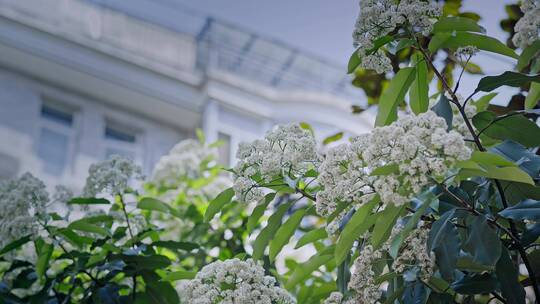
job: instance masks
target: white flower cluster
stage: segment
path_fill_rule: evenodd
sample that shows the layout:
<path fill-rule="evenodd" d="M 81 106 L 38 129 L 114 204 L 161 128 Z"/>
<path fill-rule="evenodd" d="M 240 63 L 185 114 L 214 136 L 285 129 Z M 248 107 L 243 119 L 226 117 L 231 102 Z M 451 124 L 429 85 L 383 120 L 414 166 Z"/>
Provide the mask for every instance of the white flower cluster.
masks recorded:
<path fill-rule="evenodd" d="M 326 298 L 323 304 L 355 304 L 354 300 L 353 299 L 345 300 L 343 294 L 339 292 L 332 292 L 327 299 Z"/>
<path fill-rule="evenodd" d="M 378 303 L 382 293 L 378 285 L 375 284 L 375 273 L 372 268 L 375 262 L 383 257 L 382 250 L 375 250 L 371 245 L 367 245 L 363 249 L 360 254 L 354 262 L 350 280 L 348 286 L 348 288 L 353 290 L 355 295 L 355 299 L 357 303 Z"/>
<path fill-rule="evenodd" d="M 268 183 L 272 182 L 281 175 L 288 176 L 292 178 L 301 176 L 310 169 L 317 166 L 320 162 L 320 157 L 318 153 L 315 139 L 313 135 L 310 131 L 303 129 L 297 124 L 289 124 L 278 126 L 266 134 L 264 139 L 256 140 L 251 143 L 244 143 L 240 144 L 237 153 L 238 162 L 234 169 L 235 174 L 234 179 L 234 189 L 237 197 L 240 201 L 249 202 L 256 201 L 262 198 L 264 194 L 261 188 L 252 179 L 255 175 L 260 176 L 261 182 Z"/>
<path fill-rule="evenodd" d="M 428 252 L 427 243 L 429 232 L 428 228 L 419 228 L 412 231 L 410 235 L 406 238 L 397 258 L 395 260 L 392 266 L 393 270 L 398 274 L 402 274 L 408 271 L 414 271 L 416 275 L 415 277 L 420 278 L 422 281 L 427 282 L 433 274 L 435 267 L 435 256 L 433 252 Z"/>
<path fill-rule="evenodd" d="M 217 149 L 206 146 L 199 141 L 192 139 L 186 139 L 175 145 L 168 154 L 161 157 L 154 169 L 152 180 L 157 185 L 168 187 L 176 187 L 180 181 L 185 178 L 195 179 L 201 177 L 202 168 L 201 167 L 204 162 L 207 162 L 217 157 Z"/>
<path fill-rule="evenodd" d="M 392 70 L 391 63 L 382 50 L 370 54 L 370 50 L 374 48 L 374 41 L 379 38 L 386 35 L 395 30 L 398 25 L 407 23 L 413 31 L 421 33 L 426 36 L 431 32 L 434 23 L 441 13 L 441 6 L 435 2 L 418 0 L 403 0 L 398 3 L 394 0 L 362 0 L 360 3 L 360 13 L 357 19 L 353 33 L 354 45 L 359 48 L 358 53 L 362 60 L 361 64 L 362 68 L 375 70 L 379 74 Z"/>
<path fill-rule="evenodd" d="M 37 220 L 44 217 L 46 213 L 46 206 L 49 201 L 49 195 L 43 182 L 33 176 L 29 173 L 25 173 L 20 178 L 6 181 L 0 183 L 0 248 L 7 244 L 24 236 L 29 235 L 35 235 L 37 232 Z"/>
<path fill-rule="evenodd" d="M 142 178 L 141 168 L 128 159 L 118 155 L 113 155 L 111 158 L 105 161 L 91 165 L 89 169 L 89 174 L 86 181 L 86 184 L 83 190 L 84 196 L 89 197 L 94 197 L 98 194 L 105 193 L 112 195 L 122 194 L 129 186 L 130 181 Z"/>
<path fill-rule="evenodd" d="M 251 259 L 244 261 L 237 259 L 232 259 L 223 261 L 217 261 L 207 265 L 201 269 L 194 279 L 188 281 L 184 281 L 179 287 L 179 292 L 182 303 L 191 304 L 211 304 L 215 303 L 232 304 L 240 303 L 247 304 L 280 304 L 295 303 L 294 299 L 283 289 L 276 285 L 276 280 L 270 276 L 265 276 L 264 268 Z"/>
<path fill-rule="evenodd" d="M 353 138 L 350 144 L 343 144 L 329 150 L 319 170 L 318 182 L 324 189 L 317 193 L 316 211 L 322 216 L 328 216 L 336 210 L 338 202 L 345 202 L 355 204 L 363 203 L 372 199 L 375 194 L 379 195 L 382 203 L 400 205 L 407 202 L 431 182 L 430 177 L 435 178 L 444 177 L 451 166 L 458 160 L 464 160 L 469 158 L 471 151 L 465 144 L 462 135 L 453 130 L 448 133 L 445 120 L 431 111 L 417 115 L 407 115 L 390 125 L 373 129 L 371 133 Z M 388 172 L 377 174 L 376 169 Z"/>
<path fill-rule="evenodd" d="M 479 52 L 478 48 L 474 46 L 466 46 L 464 47 L 460 47 L 454 52 L 454 56 L 458 58 L 467 60 Z"/>
<path fill-rule="evenodd" d="M 515 34 L 512 40 L 515 45 L 523 49 L 530 45 L 535 41 L 539 39 L 540 35 L 540 0 L 523 0 L 520 8 L 524 15 L 519 19 L 514 28 Z"/>

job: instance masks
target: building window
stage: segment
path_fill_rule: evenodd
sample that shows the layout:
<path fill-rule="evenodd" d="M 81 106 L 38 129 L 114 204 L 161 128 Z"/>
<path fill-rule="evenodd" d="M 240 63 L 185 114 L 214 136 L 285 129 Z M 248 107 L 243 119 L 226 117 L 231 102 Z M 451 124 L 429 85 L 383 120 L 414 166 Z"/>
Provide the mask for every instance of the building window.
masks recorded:
<path fill-rule="evenodd" d="M 219 163 L 225 167 L 229 167 L 231 163 L 231 137 L 230 135 L 219 132 L 218 135 L 218 140 L 222 143 L 220 144 L 218 154 L 219 152 Z"/>
<path fill-rule="evenodd" d="M 111 122 L 107 122 L 104 130 L 105 148 L 105 158 L 107 159 L 114 155 L 120 155 L 128 158 L 141 164 L 140 146 L 138 133 L 131 128 Z"/>
<path fill-rule="evenodd" d="M 40 121 L 41 125 L 39 133 L 39 137 L 37 147 L 37 156 L 41 159 L 44 172 L 55 176 L 59 176 L 63 174 L 73 155 L 74 135 L 74 111 L 68 107 L 60 105 L 44 103 L 41 107 L 40 116 Z"/>

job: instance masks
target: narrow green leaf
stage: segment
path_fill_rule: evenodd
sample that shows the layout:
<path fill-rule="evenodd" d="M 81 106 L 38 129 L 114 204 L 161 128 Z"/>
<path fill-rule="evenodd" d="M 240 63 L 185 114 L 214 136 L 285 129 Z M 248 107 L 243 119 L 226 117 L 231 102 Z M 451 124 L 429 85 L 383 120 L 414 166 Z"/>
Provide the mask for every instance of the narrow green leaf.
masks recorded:
<path fill-rule="evenodd" d="M 358 238 L 374 224 L 376 216 L 370 216 L 373 209 L 380 201 L 379 199 L 375 199 L 359 207 L 359 208 L 354 214 L 345 226 L 338 239 L 335 252 L 336 264 L 340 264 L 344 261 L 353 245 L 354 241 Z"/>
<path fill-rule="evenodd" d="M 308 232 L 303 235 L 298 241 L 295 246 L 295 250 L 303 246 L 325 238 L 328 237 L 326 230 L 323 226 L 322 228 L 315 229 Z"/>
<path fill-rule="evenodd" d="M 371 237 L 371 241 L 374 248 L 378 248 L 389 238 L 391 231 L 395 224 L 398 218 L 405 209 L 405 204 L 400 206 L 396 206 L 392 204 L 388 204 L 384 210 L 378 214 Z"/>
<path fill-rule="evenodd" d="M 530 45 L 526 48 L 523 51 L 519 57 L 518 62 L 516 69 L 519 71 L 523 70 L 528 66 L 530 62 L 540 50 L 540 40 L 537 40 Z"/>
<path fill-rule="evenodd" d="M 283 247 L 288 244 L 290 239 L 300 224 L 303 218 L 306 213 L 307 209 L 303 208 L 295 211 L 279 228 L 276 233 L 274 238 L 270 241 L 269 246 L 269 258 L 272 263 Z"/>
<path fill-rule="evenodd" d="M 32 235 L 28 235 L 23 237 L 9 243 L 0 250 L 0 256 L 6 253 L 19 248 L 30 241 L 31 241 L 32 237 Z"/>
<path fill-rule="evenodd" d="M 524 304 L 526 295 L 523 287 L 520 283 L 519 278 L 519 273 L 518 269 L 514 265 L 507 249 L 503 245 L 501 255 L 496 265 L 496 271 L 495 273 L 499 282 L 503 297 L 507 300 L 507 303 Z"/>
<path fill-rule="evenodd" d="M 464 245 L 464 247 L 473 257 L 474 262 L 484 265 L 495 266 L 501 254 L 501 246 L 502 246 L 497 233 L 488 224 L 487 219 L 483 216 L 477 216 L 473 218 L 468 230 L 470 235 Z"/>
<path fill-rule="evenodd" d="M 253 244 L 253 253 L 252 255 L 254 260 L 259 260 L 264 256 L 264 251 L 270 240 L 274 237 L 276 232 L 279 228 L 281 224 L 285 212 L 289 209 L 293 202 L 291 202 L 284 204 L 280 205 L 275 213 L 271 215 L 266 226 L 259 234 L 255 240 Z"/>
<path fill-rule="evenodd" d="M 169 206 L 165 203 L 157 199 L 149 197 L 144 197 L 138 202 L 137 207 L 138 208 L 144 210 L 156 211 L 164 213 L 169 213 Z"/>
<path fill-rule="evenodd" d="M 443 17 L 434 24 L 433 29 L 433 33 L 454 32 L 462 31 L 469 32 L 473 32 L 484 33 L 487 31 L 473 20 L 469 18 L 463 17 Z"/>
<path fill-rule="evenodd" d="M 350 74 L 354 72 L 360 64 L 361 63 L 361 59 L 359 55 L 358 57 L 358 50 L 355 50 L 351 55 L 349 60 L 348 63 L 348 74 Z"/>
<path fill-rule="evenodd" d="M 438 33 L 434 35 L 430 41 L 428 48 L 432 52 L 442 48 L 447 48 L 456 49 L 460 47 L 471 46 L 476 46 L 478 49 L 495 53 L 511 57 L 517 59 L 518 57 L 516 53 L 510 48 L 498 40 L 489 36 L 466 32 L 458 32 L 454 33 Z"/>
<path fill-rule="evenodd" d="M 482 78 L 479 82 L 475 91 L 476 92 L 482 91 L 485 92 L 490 92 L 502 86 L 519 87 L 529 82 L 540 82 L 540 75 L 528 75 L 515 72 L 507 71 L 502 74 L 495 76 L 487 76 Z"/>
<path fill-rule="evenodd" d="M 540 201 L 530 200 L 532 199 L 528 199 L 521 202 L 516 205 L 509 207 L 499 212 L 499 215 L 505 218 L 516 220 L 523 220 L 540 221 Z"/>
<path fill-rule="evenodd" d="M 67 204 L 80 205 L 90 205 L 103 204 L 107 205 L 111 203 L 106 199 L 102 198 L 74 198 L 67 202 Z"/>
<path fill-rule="evenodd" d="M 328 144 L 339 140 L 343 138 L 344 133 L 343 132 L 339 132 L 335 134 L 327 137 L 322 141 L 323 145 L 328 145 Z"/>
<path fill-rule="evenodd" d="M 415 77 L 415 68 L 411 67 L 404 68 L 399 71 L 390 82 L 390 84 L 382 94 L 379 101 L 379 108 L 375 123 L 376 126 L 382 126 L 390 124 L 397 119 L 397 106 L 403 101 L 405 96 Z"/>
<path fill-rule="evenodd" d="M 258 204 L 254 209 L 248 219 L 248 221 L 246 227 L 248 233 L 251 233 L 255 228 L 258 223 L 259 219 L 261 218 L 270 202 L 272 202 L 276 195 L 276 194 L 277 193 L 273 192 L 266 195 L 263 202 Z"/>
<path fill-rule="evenodd" d="M 83 221 L 77 221 L 68 225 L 68 229 L 86 232 L 99 234 L 105 236 L 111 235 L 110 234 L 110 233 L 107 229 L 97 225 Z"/>
<path fill-rule="evenodd" d="M 53 245 L 45 242 L 42 242 L 41 248 L 38 249 L 39 253 L 38 258 L 36 264 L 36 273 L 39 279 L 43 281 L 45 273 L 48 267 L 49 261 L 52 254 L 54 248 Z"/>
<path fill-rule="evenodd" d="M 174 241 L 156 241 L 151 244 L 151 246 L 153 246 L 160 247 L 175 250 L 181 250 L 190 251 L 194 249 L 196 249 L 200 247 L 198 244 L 190 242 Z"/>
<path fill-rule="evenodd" d="M 230 203 L 234 195 L 234 191 L 233 188 L 228 188 L 219 194 L 216 198 L 211 201 L 205 213 L 204 218 L 206 222 L 210 221 L 226 204 Z"/>
<path fill-rule="evenodd" d="M 332 260 L 333 256 L 332 254 L 327 254 L 323 255 L 317 254 L 313 256 L 308 260 L 304 263 L 298 265 L 293 272 L 289 279 L 285 285 L 286 289 L 291 289 L 295 287 L 299 283 L 304 280 L 312 273 L 323 265 Z"/>
<path fill-rule="evenodd" d="M 485 273 L 486 274 L 479 274 L 467 275 L 455 282 L 451 285 L 452 289 L 461 294 L 472 295 L 486 293 L 490 292 L 496 288 L 497 284 L 496 280 L 489 274 Z"/>
<path fill-rule="evenodd" d="M 197 273 L 198 272 L 192 271 L 174 271 L 176 272 L 171 272 L 166 274 L 163 280 L 168 281 L 187 280 L 194 279 Z"/>
<path fill-rule="evenodd" d="M 540 100 L 540 83 L 538 82 L 532 82 L 528 93 L 525 100 L 525 109 L 532 109 L 537 105 Z M 540 40 L 537 41 L 540 42 Z"/>
<path fill-rule="evenodd" d="M 480 264 L 474 261 L 472 256 L 471 256 L 467 254 L 463 254 L 458 258 L 456 266 L 457 269 L 463 270 L 471 272 L 487 272 L 492 271 L 496 268 L 495 267 L 491 265 L 486 265 Z"/>
<path fill-rule="evenodd" d="M 429 104 L 429 85 L 427 77 L 428 73 L 427 65 L 425 61 L 421 55 L 417 54 L 415 55 L 416 67 L 416 74 L 409 93 L 409 102 L 411 109 L 415 114 L 419 114 L 427 111 Z"/>
<path fill-rule="evenodd" d="M 471 101 L 472 104 L 476 107 L 478 112 L 484 111 L 487 110 L 488 107 L 490 102 L 498 93 L 495 92 L 484 95 L 477 100 L 473 102 Z"/>

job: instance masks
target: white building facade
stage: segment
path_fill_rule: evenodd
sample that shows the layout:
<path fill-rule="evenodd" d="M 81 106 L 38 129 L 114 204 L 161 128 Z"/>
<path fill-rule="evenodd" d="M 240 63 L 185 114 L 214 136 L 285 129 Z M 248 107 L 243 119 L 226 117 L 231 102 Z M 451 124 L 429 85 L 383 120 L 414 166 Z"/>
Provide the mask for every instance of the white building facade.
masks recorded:
<path fill-rule="evenodd" d="M 361 100 L 360 90 L 352 88 L 343 68 L 332 65 L 287 46 L 209 18 L 195 17 L 180 10 L 172 10 L 154 0 L 119 1 L 113 0 L 0 0 L 0 178 L 9 178 L 26 171 L 34 172 L 50 184 L 60 183 L 79 188 L 84 180 L 89 164 L 116 154 L 128 155 L 142 165 L 146 173 L 150 173 L 155 162 L 177 142 L 194 134 L 196 128 L 203 128 L 209 142 L 219 139 L 224 141 L 220 157 L 225 164 L 233 162 L 237 143 L 259 137 L 275 124 L 302 120 L 313 125 L 321 138 L 341 130 L 351 134 L 365 133 L 372 126 L 369 118 L 350 114 L 350 105 Z"/>

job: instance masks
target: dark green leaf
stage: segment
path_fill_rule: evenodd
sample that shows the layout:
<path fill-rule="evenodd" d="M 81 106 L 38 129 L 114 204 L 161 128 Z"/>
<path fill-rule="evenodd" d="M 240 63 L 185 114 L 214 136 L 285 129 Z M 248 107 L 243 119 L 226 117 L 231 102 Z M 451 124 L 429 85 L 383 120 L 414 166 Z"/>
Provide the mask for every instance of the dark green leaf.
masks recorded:
<path fill-rule="evenodd" d="M 468 230 L 469 234 L 468 238 L 463 246 L 473 257 L 474 262 L 484 265 L 495 266 L 501 254 L 502 246 L 496 231 L 488 225 L 487 219 L 483 216 L 477 216 L 473 218 Z"/>
<path fill-rule="evenodd" d="M 432 108 L 433 111 L 440 117 L 444 118 L 446 122 L 448 130 L 452 129 L 453 113 L 449 100 L 444 94 L 441 94 L 439 100 Z"/>
<path fill-rule="evenodd" d="M 536 147 L 540 145 L 540 127 L 533 122 L 522 115 L 514 115 L 497 118 L 493 112 L 484 111 L 479 113 L 473 117 L 472 121 L 476 128 L 483 131 L 483 134 L 496 139 L 504 140 L 509 139 L 517 142 L 527 147 Z"/>
<path fill-rule="evenodd" d="M 285 285 L 286 289 L 291 289 L 295 287 L 299 283 L 304 280 L 313 272 L 323 265 L 332 260 L 333 256 L 332 254 L 326 254 L 322 255 L 317 253 L 316 255 L 312 256 L 309 260 L 297 266 L 289 278 L 289 279 Z"/>
<path fill-rule="evenodd" d="M 415 114 L 419 114 L 427 111 L 429 104 L 429 92 L 428 71 L 427 64 L 421 55 L 416 54 L 415 58 L 416 64 L 416 74 L 409 93 L 409 102 L 411 109 Z"/>
<path fill-rule="evenodd" d="M 436 262 L 439 267 L 442 277 L 452 282 L 454 276 L 454 272 L 459 254 L 460 248 L 460 240 L 458 231 L 452 221 L 455 214 L 453 209 L 442 215 L 438 220 L 434 222 L 430 231 L 428 241 L 428 250 L 434 252 L 436 257 Z"/>
<path fill-rule="evenodd" d="M 415 68 L 410 67 L 401 69 L 394 77 L 387 88 L 382 94 L 379 101 L 379 108 L 376 119 L 375 126 L 382 126 L 390 124 L 397 119 L 397 106 L 403 101 L 406 94 L 415 77 Z"/>
<path fill-rule="evenodd" d="M 107 199 L 101 198 L 73 198 L 67 203 L 69 204 L 86 205 L 105 204 L 110 204 L 110 203 Z"/>
<path fill-rule="evenodd" d="M 496 288 L 497 282 L 490 274 L 486 273 L 487 274 L 479 274 L 467 275 L 451 285 L 452 289 L 461 294 L 472 295 L 484 293 L 488 293 L 492 291 Z"/>
<path fill-rule="evenodd" d="M 540 236 L 540 223 L 535 223 L 533 224 L 527 225 L 526 229 L 523 233 L 521 239 L 522 246 L 527 246 L 530 244 L 534 243 Z"/>
<path fill-rule="evenodd" d="M 507 249 L 504 246 L 502 249 L 501 255 L 496 265 L 496 274 L 502 293 L 503 297 L 510 303 L 517 304 L 525 303 L 525 292 L 519 281 L 519 272 L 517 268 L 513 263 L 509 253 Z"/>
<path fill-rule="evenodd" d="M 495 76 L 487 76 L 481 79 L 477 86 L 475 92 L 483 91 L 485 92 L 489 92 L 503 86 L 519 87 L 527 83 L 532 82 L 540 82 L 540 75 L 531 75 L 533 76 L 515 72 L 507 71 L 502 74 Z"/>
<path fill-rule="evenodd" d="M 378 167 L 372 171 L 370 175 L 373 176 L 385 176 L 391 174 L 400 172 L 399 171 L 399 165 L 397 164 L 390 164 L 384 166 Z"/>
<path fill-rule="evenodd" d="M 211 220 L 226 204 L 230 203 L 234 195 L 234 191 L 232 188 L 228 188 L 219 194 L 216 198 L 211 201 L 205 213 L 204 218 L 207 222 Z"/>
<path fill-rule="evenodd" d="M 389 238 L 391 231 L 395 224 L 398 218 L 405 209 L 405 204 L 398 206 L 392 204 L 388 204 L 385 209 L 378 214 L 373 230 L 371 237 L 371 242 L 374 248 L 378 248 Z"/>
<path fill-rule="evenodd" d="M 38 252 L 38 258 L 36 264 L 36 273 L 39 279 L 43 281 L 46 270 L 48 269 L 49 261 L 54 249 L 53 245 L 45 242 L 41 242 L 41 244 L 40 248 L 36 248 Z"/>
<path fill-rule="evenodd" d="M 540 53 L 540 40 L 537 40 L 534 42 L 526 48 L 525 48 L 519 57 L 518 62 L 516 69 L 520 71 L 524 70 L 529 64 L 531 60 L 531 59 L 535 58 L 535 56 L 539 51 Z"/>
<path fill-rule="evenodd" d="M 164 213 L 169 213 L 170 209 L 169 205 L 157 199 L 149 197 L 144 197 L 138 202 L 137 207 L 138 208 L 144 210 L 156 211 Z"/>
<path fill-rule="evenodd" d="M 171 272 L 166 275 L 164 279 L 166 281 L 168 281 L 187 280 L 195 278 L 195 277 L 197 273 L 193 271 L 174 271 L 176 272 Z"/>
<path fill-rule="evenodd" d="M 498 93 L 495 92 L 484 95 L 477 100 L 471 103 L 476 106 L 478 112 L 485 111 L 490 103 L 490 102 Z"/>
<path fill-rule="evenodd" d="M 83 221 L 76 221 L 70 224 L 69 224 L 67 228 L 73 230 L 99 234 L 105 236 L 111 235 L 110 234 L 109 230 L 100 226 L 90 223 Z"/>
<path fill-rule="evenodd" d="M 523 201 L 516 205 L 507 208 L 498 213 L 499 215 L 506 218 L 516 220 L 525 220 L 540 221 L 540 201 L 537 201 L 528 199 Z"/>
<path fill-rule="evenodd" d="M 32 235 L 28 235 L 16 240 L 9 243 L 0 250 L 0 256 L 6 253 L 19 248 L 30 241 L 31 241 L 32 237 Z"/>

